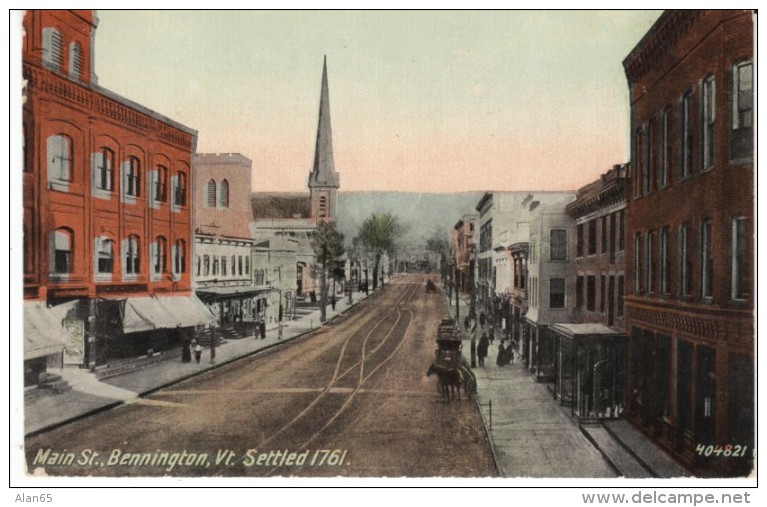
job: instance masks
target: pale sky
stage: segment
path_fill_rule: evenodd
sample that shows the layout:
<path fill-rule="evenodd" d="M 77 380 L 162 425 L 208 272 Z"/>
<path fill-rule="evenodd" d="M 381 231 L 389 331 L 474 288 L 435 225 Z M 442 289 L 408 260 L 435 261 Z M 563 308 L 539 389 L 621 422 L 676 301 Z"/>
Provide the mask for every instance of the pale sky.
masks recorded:
<path fill-rule="evenodd" d="M 331 113 L 336 170 L 341 173 L 341 191 L 380 190 L 444 192 L 494 190 L 569 190 L 584 185 L 617 163 L 628 162 L 629 114 L 628 89 L 621 62 L 661 14 L 656 11 L 98 11 L 95 69 L 101 85 L 199 131 L 198 152 L 238 152 L 253 160 L 253 189 L 261 191 L 305 191 L 314 151 L 323 55 L 327 55 Z"/>

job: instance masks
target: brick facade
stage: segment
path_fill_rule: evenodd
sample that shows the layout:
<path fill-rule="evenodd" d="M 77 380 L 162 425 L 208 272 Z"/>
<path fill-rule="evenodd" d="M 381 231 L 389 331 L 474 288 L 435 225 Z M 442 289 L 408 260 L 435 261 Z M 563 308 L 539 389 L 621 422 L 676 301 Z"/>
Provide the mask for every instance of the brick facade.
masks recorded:
<path fill-rule="evenodd" d="M 105 362 L 113 348 L 108 345 L 110 305 L 96 301 L 114 301 L 134 296 L 190 295 L 190 156 L 196 147 L 196 132 L 96 85 L 93 69 L 92 42 L 98 22 L 90 11 L 59 11 L 29 11 L 24 15 L 23 72 L 26 84 L 23 112 L 24 140 L 23 196 L 24 208 L 24 299 L 41 300 L 51 304 L 80 300 L 78 318 L 85 322 L 83 366 Z"/>
<path fill-rule="evenodd" d="M 699 475 L 737 475 L 750 472 L 751 460 L 704 454 L 706 446 L 741 446 L 753 450 L 754 393 L 753 246 L 753 114 L 752 97 L 753 19 L 749 11 L 666 11 L 624 62 L 631 94 L 632 170 L 627 212 L 626 257 L 626 328 L 629 338 L 627 406 L 629 420 Z"/>

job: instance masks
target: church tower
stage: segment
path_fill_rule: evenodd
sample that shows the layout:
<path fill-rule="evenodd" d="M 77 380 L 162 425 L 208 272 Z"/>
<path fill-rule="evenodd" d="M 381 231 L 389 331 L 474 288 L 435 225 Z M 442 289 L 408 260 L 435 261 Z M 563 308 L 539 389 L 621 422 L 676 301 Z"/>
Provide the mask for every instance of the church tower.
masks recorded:
<path fill-rule="evenodd" d="M 333 154 L 327 73 L 326 57 L 324 58 L 323 67 L 319 113 L 313 169 L 309 176 L 311 218 L 316 223 L 334 221 L 336 214 L 336 201 L 337 191 L 340 186 L 340 175 L 335 171 Z"/>

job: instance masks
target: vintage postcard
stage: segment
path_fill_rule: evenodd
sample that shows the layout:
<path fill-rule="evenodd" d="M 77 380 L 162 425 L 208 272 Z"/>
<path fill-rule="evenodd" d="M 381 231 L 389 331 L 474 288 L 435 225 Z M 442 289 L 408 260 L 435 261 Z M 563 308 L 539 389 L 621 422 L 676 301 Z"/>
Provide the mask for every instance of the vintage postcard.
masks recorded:
<path fill-rule="evenodd" d="M 12 150 L 12 272 L 17 276 L 11 295 L 12 487 L 390 485 L 632 488 L 614 503 L 687 502 L 662 488 L 726 486 L 692 499 L 696 503 L 749 503 L 756 480 L 755 295 L 755 13 L 747 10 L 587 11 L 196 11 L 31 10 L 11 12 L 13 128 L 18 135 Z M 587 491 L 569 501 L 601 503 Z M 18 502 L 41 501 L 30 488 Z"/>

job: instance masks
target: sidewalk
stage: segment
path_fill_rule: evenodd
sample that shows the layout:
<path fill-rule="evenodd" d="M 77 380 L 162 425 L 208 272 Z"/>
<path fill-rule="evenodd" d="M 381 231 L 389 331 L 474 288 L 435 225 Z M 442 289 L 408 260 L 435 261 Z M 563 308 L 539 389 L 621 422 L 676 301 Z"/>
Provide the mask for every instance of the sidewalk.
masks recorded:
<path fill-rule="evenodd" d="M 545 384 L 537 382 L 519 361 L 499 368 L 496 364 L 499 339 L 495 339 L 483 368 L 474 368 L 478 386 L 478 402 L 501 477 L 556 478 L 673 478 L 691 475 L 628 422 L 622 419 L 581 425 L 576 418 L 571 417 L 569 408 L 559 406 Z M 468 301 L 461 300 L 459 309 L 461 322 L 468 311 Z M 471 343 L 466 339 L 463 346 L 464 354 L 467 358 Z M 455 316 L 455 298 L 448 313 Z"/>
<path fill-rule="evenodd" d="M 279 328 L 275 327 L 267 330 L 265 339 L 244 338 L 225 342 L 216 348 L 215 362 L 211 362 L 211 352 L 209 348 L 203 352 L 201 363 L 182 363 L 179 354 L 170 353 L 166 359 L 153 362 L 135 370 L 100 380 L 91 372 L 77 368 L 67 368 L 53 371 L 59 374 L 70 383 L 72 390 L 61 394 L 42 394 L 25 398 L 25 435 L 29 436 L 67 423 L 80 418 L 123 404 L 135 402 L 142 396 L 200 373 L 250 355 L 308 333 L 320 326 L 320 309 L 316 310 L 284 324 L 282 339 L 278 340 Z M 327 305 L 327 322 L 374 294 L 371 290 L 370 296 L 357 292 L 353 294 L 353 303 L 349 305 L 347 297 L 337 300 L 335 312 Z"/>

